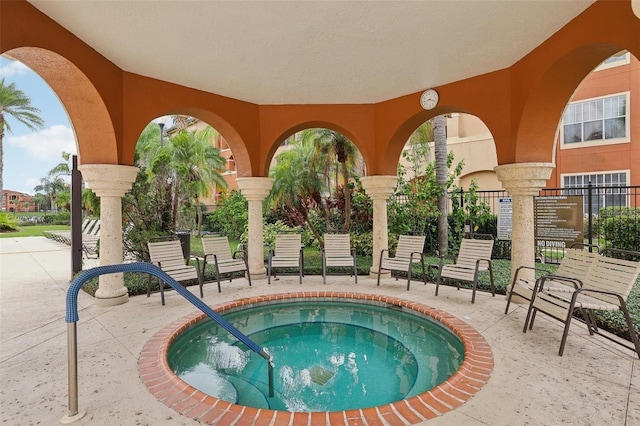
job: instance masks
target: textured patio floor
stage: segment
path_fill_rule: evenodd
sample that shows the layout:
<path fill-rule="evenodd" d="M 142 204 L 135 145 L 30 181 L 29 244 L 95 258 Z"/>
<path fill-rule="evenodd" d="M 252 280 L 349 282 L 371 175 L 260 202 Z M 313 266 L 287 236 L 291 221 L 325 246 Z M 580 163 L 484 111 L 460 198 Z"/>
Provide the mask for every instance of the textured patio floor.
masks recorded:
<path fill-rule="evenodd" d="M 330 277 L 323 286 L 321 277 L 307 276 L 299 286 L 296 277 L 284 277 L 268 286 L 266 281 L 255 281 L 251 289 L 243 279 L 223 283 L 221 295 L 213 282 L 205 285 L 205 301 L 213 306 L 239 298 L 296 291 L 343 291 L 378 294 L 406 299 L 446 311 L 464 321 L 481 333 L 491 347 L 495 364 L 488 383 L 468 401 L 453 411 L 422 423 L 432 425 L 640 425 L 640 361 L 634 353 L 597 336 L 593 337 L 577 324 L 573 327 L 563 358 L 557 355 L 561 331 L 560 324 L 539 315 L 533 332 L 525 334 L 521 331 L 526 311 L 521 307 L 504 316 L 505 297 L 479 293 L 474 306 L 470 302 L 470 292 L 445 286 L 435 298 L 433 286 L 414 283 L 408 293 L 404 281 L 384 280 L 379 288 L 374 280 L 362 276 L 357 285 L 348 277 Z M 66 292 L 70 276 L 70 248 L 40 237 L 0 239 L 0 420 L 3 425 L 55 425 L 67 412 L 67 327 L 64 321 Z M 88 414 L 74 425 L 195 425 L 200 423 L 182 415 L 155 398 L 139 378 L 138 365 L 141 349 L 157 331 L 172 322 L 193 313 L 196 309 L 174 292 L 167 293 L 167 306 L 160 306 L 159 294 L 131 297 L 127 304 L 106 308 L 95 307 L 91 297 L 81 292 L 79 299 L 80 320 L 78 324 L 79 407 Z"/>

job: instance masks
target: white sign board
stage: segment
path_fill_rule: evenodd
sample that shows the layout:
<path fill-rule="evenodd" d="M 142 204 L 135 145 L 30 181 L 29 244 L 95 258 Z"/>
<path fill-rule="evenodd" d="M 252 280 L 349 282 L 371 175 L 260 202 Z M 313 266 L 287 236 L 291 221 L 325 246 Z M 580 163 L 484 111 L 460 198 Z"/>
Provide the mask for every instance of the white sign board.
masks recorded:
<path fill-rule="evenodd" d="M 498 222 L 497 225 L 497 238 L 500 240 L 511 240 L 512 230 L 512 197 L 506 197 L 504 198 L 499 198 Z"/>

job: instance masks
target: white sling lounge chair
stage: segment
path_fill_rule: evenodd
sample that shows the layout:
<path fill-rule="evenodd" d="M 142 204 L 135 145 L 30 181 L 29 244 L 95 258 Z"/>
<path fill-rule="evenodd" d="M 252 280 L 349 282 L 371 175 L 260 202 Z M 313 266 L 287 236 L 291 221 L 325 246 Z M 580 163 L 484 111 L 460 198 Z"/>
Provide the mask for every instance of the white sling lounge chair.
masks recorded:
<path fill-rule="evenodd" d="M 536 281 L 524 326 L 523 333 L 532 329 L 535 318 L 537 312 L 542 312 L 564 323 L 564 328 L 559 351 L 559 356 L 563 354 L 574 312 L 578 309 L 582 311 L 584 319 L 590 334 L 598 333 L 598 329 L 591 311 L 596 310 L 614 311 L 620 310 L 624 315 L 636 353 L 640 358 L 640 343 L 632 321 L 626 306 L 627 299 L 640 273 L 640 261 L 625 260 L 611 257 L 607 255 L 640 258 L 640 253 L 621 250 L 607 250 L 606 255 L 597 256 L 584 279 L 566 278 L 550 275 L 542 277 Z M 570 292 L 549 290 L 545 288 L 547 280 L 560 280 L 574 284 L 574 290 Z"/>
<path fill-rule="evenodd" d="M 388 248 L 381 250 L 380 255 L 377 283 L 378 287 L 380 284 L 380 276 L 383 269 L 386 270 L 400 272 L 407 272 L 408 276 L 407 283 L 407 289 L 409 291 L 412 274 L 411 266 L 415 263 L 420 263 L 422 266 L 423 281 L 426 285 L 426 277 L 423 250 L 426 237 L 420 236 L 400 235 L 394 257 L 390 257 Z"/>
<path fill-rule="evenodd" d="M 275 277 L 275 268 L 291 268 L 298 269 L 299 273 L 299 282 L 302 283 L 302 279 L 304 266 L 303 257 L 303 251 L 301 243 L 301 234 L 282 234 L 276 236 L 274 248 L 269 250 L 268 267 L 268 283 L 270 285 L 272 269 Z"/>
<path fill-rule="evenodd" d="M 200 292 L 200 297 L 203 298 L 203 280 L 200 271 L 200 262 L 198 258 L 195 258 L 197 262 L 197 267 L 185 264 L 184 254 L 183 253 L 180 240 L 176 239 L 156 241 L 149 241 L 148 246 L 151 263 L 157 266 L 175 280 L 179 282 L 190 280 L 198 280 Z M 160 289 L 162 306 L 165 304 L 164 293 L 164 282 L 160 279 Z M 147 288 L 147 296 L 149 297 L 151 293 L 151 275 L 149 277 Z"/>
<path fill-rule="evenodd" d="M 327 268 L 332 267 L 348 267 L 352 268 L 352 274 L 355 278 L 355 283 L 357 283 L 357 266 L 355 249 L 351 249 L 350 244 L 350 234 L 324 234 L 324 247 L 322 251 L 322 263 L 323 283 L 326 283 Z"/>
<path fill-rule="evenodd" d="M 590 268 L 598 254 L 597 246 L 591 246 L 592 251 L 586 251 L 582 248 L 572 248 L 566 249 L 558 267 L 556 271 L 553 275 L 563 277 L 579 279 L 585 278 L 588 273 Z M 535 278 L 528 278 L 523 275 L 526 270 L 533 270 L 534 274 L 538 270 L 534 267 L 521 266 L 516 269 L 511 285 L 507 294 L 507 304 L 505 310 L 506 315 L 509 309 L 510 304 L 514 295 L 519 296 L 525 300 L 530 301 L 537 277 Z M 559 291 L 573 291 L 575 288 L 572 282 L 548 279 L 545 282 L 545 289 Z"/>
<path fill-rule="evenodd" d="M 495 296 L 495 289 L 491 259 L 491 255 L 493 250 L 494 241 L 492 235 L 480 234 L 470 234 L 471 238 L 462 238 L 460 247 L 455 264 L 444 264 L 442 256 L 440 259 L 435 294 L 437 297 L 439 288 L 443 278 L 455 280 L 459 291 L 461 282 L 468 282 L 472 283 L 472 297 L 471 302 L 474 303 L 478 281 L 479 272 L 485 271 L 489 271 L 492 296 Z"/>
<path fill-rule="evenodd" d="M 218 291 L 221 292 L 220 274 L 229 273 L 231 282 L 234 272 L 244 272 L 248 279 L 250 287 L 251 285 L 251 279 L 246 257 L 244 251 L 238 250 L 232 254 L 229 242 L 227 236 L 206 236 L 202 238 L 202 242 L 204 253 L 204 259 L 202 267 L 202 274 L 203 278 L 207 262 L 214 264 L 216 271 L 216 276 L 218 287 Z"/>

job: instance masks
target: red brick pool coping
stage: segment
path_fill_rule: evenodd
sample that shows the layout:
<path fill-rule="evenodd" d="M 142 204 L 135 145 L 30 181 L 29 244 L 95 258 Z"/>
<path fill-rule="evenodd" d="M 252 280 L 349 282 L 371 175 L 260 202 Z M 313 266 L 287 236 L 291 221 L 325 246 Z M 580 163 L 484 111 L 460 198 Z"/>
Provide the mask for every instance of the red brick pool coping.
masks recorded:
<path fill-rule="evenodd" d="M 139 374 L 142 381 L 157 399 L 181 414 L 205 424 L 264 425 L 277 425 L 281 424 L 298 425 L 320 424 L 333 425 L 355 425 L 366 424 L 370 426 L 383 424 L 398 425 L 416 424 L 439 416 L 455 409 L 465 403 L 486 384 L 493 369 L 494 364 L 492 351 L 485 339 L 474 329 L 458 318 L 443 311 L 418 303 L 396 298 L 379 295 L 344 292 L 293 292 L 291 293 L 267 295 L 235 300 L 213 308 L 218 312 L 253 304 L 289 299 L 334 298 L 375 301 L 401 306 L 431 317 L 448 327 L 461 339 L 465 350 L 465 357 L 459 370 L 445 382 L 422 394 L 389 404 L 376 407 L 333 412 L 290 412 L 241 406 L 207 395 L 178 378 L 170 368 L 167 362 L 168 350 L 173 340 L 185 330 L 205 317 L 204 313 L 196 312 L 170 323 L 153 336 L 143 347 L 138 363 Z"/>

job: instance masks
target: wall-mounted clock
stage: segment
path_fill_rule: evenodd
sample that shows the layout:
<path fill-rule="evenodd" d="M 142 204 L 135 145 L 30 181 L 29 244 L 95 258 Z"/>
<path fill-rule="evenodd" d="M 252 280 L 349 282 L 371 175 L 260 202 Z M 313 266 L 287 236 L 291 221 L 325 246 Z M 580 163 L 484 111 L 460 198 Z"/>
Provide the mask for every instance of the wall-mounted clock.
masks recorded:
<path fill-rule="evenodd" d="M 424 91 L 420 98 L 420 103 L 422 107 L 426 110 L 431 110 L 437 106 L 439 100 L 439 96 L 436 90 L 432 89 L 428 89 Z"/>

